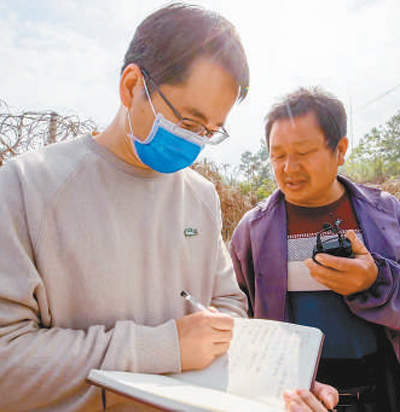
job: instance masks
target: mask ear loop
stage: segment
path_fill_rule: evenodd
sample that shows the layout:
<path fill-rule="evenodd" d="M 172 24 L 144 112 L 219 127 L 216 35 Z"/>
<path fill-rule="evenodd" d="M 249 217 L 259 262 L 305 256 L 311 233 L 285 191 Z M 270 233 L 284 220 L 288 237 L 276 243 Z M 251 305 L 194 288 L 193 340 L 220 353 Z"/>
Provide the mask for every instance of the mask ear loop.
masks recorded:
<path fill-rule="evenodd" d="M 152 110 L 155 117 L 156 117 L 156 112 L 154 107 L 148 90 L 147 83 L 144 76 L 143 77 L 143 81 L 145 92 Z M 127 114 L 128 122 L 131 134 L 134 135 L 133 130 L 133 128 L 129 111 L 128 107 L 124 106 L 125 111 L 126 109 Z"/>
<path fill-rule="evenodd" d="M 132 124 L 130 116 L 129 110 L 125 105 L 124 107 L 125 111 L 126 111 L 128 122 L 129 128 L 132 135 L 134 135 L 133 130 Z"/>
<path fill-rule="evenodd" d="M 129 110 L 125 105 L 124 108 L 127 114 L 128 123 L 130 131 L 130 136 L 127 133 L 127 136 L 132 138 L 132 139 L 137 140 L 133 132 L 133 128 L 130 115 Z M 138 154 L 137 153 L 135 145 L 132 142 L 131 146 L 134 153 L 137 158 L 139 158 Z"/>
<path fill-rule="evenodd" d="M 154 106 L 153 106 L 151 98 L 148 90 L 146 81 L 144 75 L 143 77 L 143 81 L 145 92 L 147 97 L 152 110 L 155 117 L 156 117 L 156 112 Z"/>

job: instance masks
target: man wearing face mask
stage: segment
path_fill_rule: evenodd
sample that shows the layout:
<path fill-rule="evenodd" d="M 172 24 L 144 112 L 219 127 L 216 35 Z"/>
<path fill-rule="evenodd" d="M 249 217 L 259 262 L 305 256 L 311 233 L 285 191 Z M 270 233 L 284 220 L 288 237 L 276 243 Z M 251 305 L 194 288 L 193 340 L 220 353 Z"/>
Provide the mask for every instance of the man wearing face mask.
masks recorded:
<path fill-rule="evenodd" d="M 146 18 L 138 28 L 126 54 L 120 81 L 121 106 L 113 122 L 101 133 L 54 145 L 8 162 L 0 171 L 0 244 L 2 252 L 0 256 L 0 410 L 71 411 L 92 411 L 101 408 L 100 392 L 84 382 L 91 368 L 152 373 L 176 372 L 204 368 L 227 350 L 232 336 L 233 316 L 246 316 L 246 298 L 237 285 L 230 259 L 220 235 L 221 225 L 219 202 L 214 186 L 189 168 L 205 145 L 218 143 L 229 136 L 223 125 L 231 107 L 246 96 L 249 77 L 246 57 L 233 26 L 221 16 L 200 8 L 178 4 L 163 8 Z M 326 410 L 314 396 L 307 392 L 302 396 L 293 394 L 290 410 Z M 216 308 L 195 313 L 179 295 L 182 289 L 190 290 L 203 304 Z M 133 410 L 134 406 L 125 399 L 109 394 L 106 402 L 110 410 Z M 331 387 L 316 385 L 316 392 L 326 404 L 333 406 L 336 393 Z"/>

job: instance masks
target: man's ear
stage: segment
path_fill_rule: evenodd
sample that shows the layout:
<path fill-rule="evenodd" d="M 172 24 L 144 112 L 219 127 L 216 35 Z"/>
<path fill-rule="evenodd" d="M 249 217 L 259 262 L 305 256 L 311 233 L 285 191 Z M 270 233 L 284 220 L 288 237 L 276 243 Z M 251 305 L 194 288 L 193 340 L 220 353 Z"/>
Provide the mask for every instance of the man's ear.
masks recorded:
<path fill-rule="evenodd" d="M 135 64 L 129 64 L 124 70 L 121 75 L 120 82 L 120 94 L 121 104 L 128 109 L 131 105 L 132 99 L 135 93 L 141 88 L 142 84 L 142 74 L 140 68 Z"/>
<path fill-rule="evenodd" d="M 343 137 L 338 143 L 336 149 L 336 151 L 338 163 L 339 166 L 343 165 L 345 161 L 345 156 L 349 145 L 349 141 L 347 137 Z"/>

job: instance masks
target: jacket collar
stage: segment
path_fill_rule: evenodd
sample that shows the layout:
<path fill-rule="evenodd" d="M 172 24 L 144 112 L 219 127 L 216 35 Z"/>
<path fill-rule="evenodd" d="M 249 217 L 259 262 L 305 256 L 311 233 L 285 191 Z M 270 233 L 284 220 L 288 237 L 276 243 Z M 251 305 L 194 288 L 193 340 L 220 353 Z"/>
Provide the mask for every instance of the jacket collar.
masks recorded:
<path fill-rule="evenodd" d="M 352 196 L 368 203 L 376 208 L 385 210 L 385 206 L 380 203 L 381 195 L 381 191 L 378 189 L 355 183 L 346 177 L 337 174 L 338 181 L 343 184 L 350 194 Z M 256 210 L 250 221 L 254 221 L 271 212 L 280 202 L 284 200 L 284 194 L 279 188 L 266 199 L 262 201 L 256 206 Z"/>
<path fill-rule="evenodd" d="M 372 206 L 378 209 L 386 211 L 390 211 L 390 209 L 386 209 L 384 202 L 381 202 L 382 198 L 382 190 L 360 184 L 356 184 L 349 179 L 341 175 L 338 175 L 337 178 L 345 187 L 349 192 L 351 196 L 360 200 L 364 201 L 368 203 Z"/>

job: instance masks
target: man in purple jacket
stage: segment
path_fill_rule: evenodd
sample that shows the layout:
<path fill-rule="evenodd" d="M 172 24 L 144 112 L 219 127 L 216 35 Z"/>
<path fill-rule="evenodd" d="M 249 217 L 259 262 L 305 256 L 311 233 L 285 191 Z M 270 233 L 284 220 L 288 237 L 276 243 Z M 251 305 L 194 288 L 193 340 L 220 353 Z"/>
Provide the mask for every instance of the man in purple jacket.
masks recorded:
<path fill-rule="evenodd" d="M 400 202 L 388 193 L 354 183 L 338 174 L 338 167 L 343 165 L 348 145 L 346 134 L 346 115 L 342 102 L 320 89 L 299 89 L 275 105 L 267 116 L 266 135 L 272 167 L 279 189 L 244 216 L 233 234 L 231 252 L 239 284 L 248 297 L 251 316 L 287 321 L 320 328 L 326 336 L 317 379 L 337 387 L 342 394 L 338 411 L 400 411 L 399 395 L 400 391 L 399 354 L 400 306 Z M 354 258 L 348 258 L 319 253 L 311 260 L 318 233 L 327 224 L 333 225 L 337 219 L 342 219 L 341 228 L 346 230 L 346 236 L 351 242 Z M 321 233 L 322 242 L 332 238 L 333 232 Z"/>

